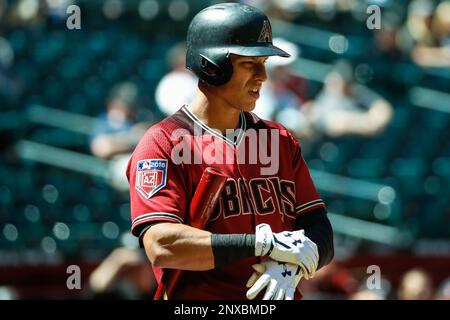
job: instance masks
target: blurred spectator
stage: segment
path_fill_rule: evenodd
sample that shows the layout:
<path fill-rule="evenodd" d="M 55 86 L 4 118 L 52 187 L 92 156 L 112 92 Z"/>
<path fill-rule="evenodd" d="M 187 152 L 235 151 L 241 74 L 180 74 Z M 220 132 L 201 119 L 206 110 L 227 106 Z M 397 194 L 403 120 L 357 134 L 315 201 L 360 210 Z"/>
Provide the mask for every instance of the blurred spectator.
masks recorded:
<path fill-rule="evenodd" d="M 55 21 L 56 22 L 66 21 L 67 17 L 67 12 L 66 14 L 67 9 L 70 5 L 74 4 L 74 0 L 47 0 L 45 1 L 46 13 L 49 18 L 50 19 Z"/>
<path fill-rule="evenodd" d="M 100 158 L 107 159 L 119 154 L 130 153 L 133 151 L 138 141 L 145 131 L 146 127 L 145 125 L 137 123 L 136 115 L 138 106 L 138 91 L 135 85 L 129 82 L 125 82 L 118 85 L 112 89 L 107 102 L 107 110 L 106 114 L 101 114 L 98 118 L 97 125 L 94 127 L 91 138 L 91 150 L 94 155 Z"/>
<path fill-rule="evenodd" d="M 400 48 L 399 41 L 399 30 L 401 27 L 401 21 L 399 16 L 393 14 L 387 17 L 383 17 L 381 29 L 373 31 L 374 35 L 375 46 L 368 47 L 368 51 L 364 58 L 365 61 L 369 61 L 371 64 L 378 63 L 381 65 L 388 63 L 401 63 L 409 61 L 408 55 Z"/>
<path fill-rule="evenodd" d="M 7 39 L 3 38 L 0 33 L 0 96 L 2 95 L 8 97 L 14 97 L 19 95 L 21 90 L 21 84 L 16 78 L 13 73 L 14 59 L 14 52 L 10 44 Z M 1 105 L 0 109 L 3 109 Z"/>
<path fill-rule="evenodd" d="M 428 0 L 414 0 L 409 3 L 407 16 L 405 25 L 402 31 L 403 32 L 402 43 L 406 50 L 412 49 L 413 45 L 426 46 L 431 46 L 436 45 L 436 39 L 434 39 L 431 28 L 434 6 L 433 2 Z"/>
<path fill-rule="evenodd" d="M 272 6 L 281 11 L 283 19 L 288 20 L 293 20 L 294 18 L 306 13 L 314 13 L 320 20 L 330 21 L 341 11 L 346 11 L 358 5 L 358 0 L 271 0 Z"/>
<path fill-rule="evenodd" d="M 301 281 L 299 285 L 301 291 L 305 299 L 346 299 L 358 290 L 358 283 L 349 270 L 341 266 L 337 262 L 332 262 L 320 270 L 319 270 L 313 278 L 307 281 Z"/>
<path fill-rule="evenodd" d="M 436 292 L 434 299 L 437 300 L 450 300 L 450 277 L 448 278 L 447 278 L 441 283 Z"/>
<path fill-rule="evenodd" d="M 277 121 L 285 126 L 298 136 L 307 136 L 309 131 L 307 120 L 301 110 L 303 102 L 306 100 L 307 84 L 306 80 L 294 74 L 291 70 L 292 64 L 296 61 L 300 54 L 300 50 L 297 45 L 282 38 L 273 38 L 273 44 L 290 53 L 291 57 L 287 58 L 271 57 L 266 61 L 266 70 L 268 74 L 268 78 L 261 91 L 261 96 L 256 103 L 254 113 L 263 119 Z"/>
<path fill-rule="evenodd" d="M 351 294 L 349 298 L 351 300 L 385 300 L 389 299 L 389 296 L 391 292 L 391 283 L 385 278 L 381 278 L 380 283 L 380 288 L 370 288 L 369 290 L 367 283 L 367 279 L 363 279 L 361 284 L 359 290 Z"/>
<path fill-rule="evenodd" d="M 162 78 L 158 84 L 156 89 L 155 96 L 156 102 L 161 112 L 168 116 L 176 112 L 179 108 L 193 100 L 196 93 L 198 80 L 195 75 L 185 68 L 185 60 L 186 48 L 183 42 L 174 46 L 168 53 L 167 58 L 171 71 Z"/>
<path fill-rule="evenodd" d="M 313 101 L 306 106 L 304 110 L 315 129 L 332 137 L 338 137 L 352 134 L 356 135 L 369 136 L 375 135 L 381 132 L 389 122 L 392 116 L 392 107 L 389 102 L 365 86 L 355 83 L 353 77 L 353 70 L 350 64 L 345 61 L 338 61 L 331 72 L 326 76 L 323 89 Z"/>
<path fill-rule="evenodd" d="M 440 47 L 450 47 L 450 1 L 447 0 L 440 3 L 436 8 L 432 24 L 432 28 L 434 35 L 439 43 Z"/>
<path fill-rule="evenodd" d="M 0 286 L 0 301 L 5 300 L 17 300 L 19 299 L 19 295 L 17 291 L 12 287 L 8 286 Z"/>
<path fill-rule="evenodd" d="M 45 16 L 43 8 L 43 2 L 36 0 L 19 0 L 11 3 L 7 18 L 9 22 L 13 25 L 20 25 L 33 26 L 38 27 L 43 25 L 45 21 Z"/>
<path fill-rule="evenodd" d="M 107 112 L 98 117 L 97 125 L 93 128 L 90 145 L 92 154 L 100 158 L 110 160 L 109 165 L 109 177 L 111 185 L 117 189 L 123 191 L 128 191 L 128 182 L 124 173 L 130 156 L 142 136 L 152 123 L 142 121 L 138 122 L 138 112 L 139 108 L 137 87 L 132 82 L 124 82 L 115 86 L 111 91 L 107 101 Z"/>
<path fill-rule="evenodd" d="M 289 67 L 297 58 L 299 54 L 299 49 L 297 45 L 282 38 L 274 38 L 273 43 L 287 52 L 292 56 L 288 58 L 270 57 L 266 63 L 266 70 L 268 77 L 261 90 L 261 97 L 257 100 L 255 108 L 253 112 L 260 117 L 267 120 L 275 120 L 277 114 L 281 109 L 288 108 L 299 109 L 302 98 L 303 84 L 299 78 L 295 76 L 290 72 Z"/>
<path fill-rule="evenodd" d="M 353 294 L 348 298 L 351 300 L 384 300 L 384 298 L 375 291 L 367 289 L 362 289 Z"/>
<path fill-rule="evenodd" d="M 400 30 L 402 22 L 400 14 L 397 9 L 389 9 L 388 14 L 383 13 L 383 17 L 381 21 L 381 29 L 377 30 L 372 30 L 374 36 L 372 42 L 367 47 L 364 55 L 361 56 L 355 64 L 355 78 L 362 84 L 371 83 L 375 83 L 379 84 L 380 78 L 382 82 L 381 86 L 390 88 L 389 92 L 396 92 L 400 95 L 408 89 L 402 80 L 402 73 L 394 70 L 403 65 L 407 71 L 417 69 L 409 67 L 412 63 L 410 53 L 403 51 L 399 44 L 400 34 Z"/>
<path fill-rule="evenodd" d="M 411 270 L 404 274 L 400 282 L 397 294 L 399 300 L 427 300 L 432 299 L 433 295 L 433 285 L 429 274 L 425 270 L 418 268 L 416 268 Z"/>
<path fill-rule="evenodd" d="M 156 289 L 156 282 L 152 270 L 148 265 L 146 257 L 140 249 L 122 247 L 115 250 L 107 257 L 100 264 L 91 274 L 89 280 L 89 284 L 90 298 L 95 299 L 151 299 Z"/>
<path fill-rule="evenodd" d="M 411 58 L 419 65 L 426 67 L 441 67 L 450 65 L 450 1 L 442 1 L 434 10 L 434 5 L 432 1 L 420 0 L 410 2 L 406 24 L 402 36 L 402 43 L 405 51 L 411 51 Z"/>

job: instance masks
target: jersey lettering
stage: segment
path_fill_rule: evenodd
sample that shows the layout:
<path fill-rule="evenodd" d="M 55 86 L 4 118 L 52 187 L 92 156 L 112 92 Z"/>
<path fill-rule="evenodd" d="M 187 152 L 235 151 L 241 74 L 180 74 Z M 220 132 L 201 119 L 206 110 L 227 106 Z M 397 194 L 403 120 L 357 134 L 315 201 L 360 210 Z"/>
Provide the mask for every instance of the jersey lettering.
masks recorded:
<path fill-rule="evenodd" d="M 220 200 L 214 211 L 211 221 L 216 220 L 222 215 L 226 218 L 239 215 L 253 214 L 264 215 L 272 214 L 276 212 L 295 218 L 295 186 L 294 182 L 286 180 L 280 180 L 275 176 L 270 178 L 259 178 L 253 179 L 248 182 L 239 177 L 237 182 L 233 179 L 228 180 L 224 189 L 222 192 Z"/>
<path fill-rule="evenodd" d="M 226 184 L 224 189 L 222 193 L 222 197 L 224 204 L 224 218 L 229 218 L 227 217 L 239 215 L 241 211 L 241 207 L 240 207 L 237 189 L 236 181 L 233 179 L 229 179 Z"/>

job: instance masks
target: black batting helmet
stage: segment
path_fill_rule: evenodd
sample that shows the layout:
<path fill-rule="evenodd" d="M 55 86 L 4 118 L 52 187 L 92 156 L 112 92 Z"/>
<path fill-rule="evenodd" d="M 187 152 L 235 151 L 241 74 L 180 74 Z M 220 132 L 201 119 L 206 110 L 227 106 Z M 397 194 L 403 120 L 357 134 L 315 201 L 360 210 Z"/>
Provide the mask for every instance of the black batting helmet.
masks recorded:
<path fill-rule="evenodd" d="M 273 45 L 271 25 L 267 16 L 259 10 L 251 6 L 235 3 L 224 3 L 208 7 L 199 12 L 193 19 L 190 24 L 187 35 L 186 67 L 192 71 L 202 80 L 209 84 L 217 86 L 227 83 L 231 77 L 233 70 L 229 55 L 233 54 L 252 57 L 261 56 L 276 56 L 289 57 L 290 55 L 281 49 Z"/>

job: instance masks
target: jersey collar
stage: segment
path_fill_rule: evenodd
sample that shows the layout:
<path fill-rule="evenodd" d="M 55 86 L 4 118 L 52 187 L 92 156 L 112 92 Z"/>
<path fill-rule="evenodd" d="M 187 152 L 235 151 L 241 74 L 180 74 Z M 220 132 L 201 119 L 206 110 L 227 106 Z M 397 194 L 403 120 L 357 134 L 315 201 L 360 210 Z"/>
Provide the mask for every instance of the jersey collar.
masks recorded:
<path fill-rule="evenodd" d="M 247 127 L 246 118 L 243 111 L 240 112 L 240 125 L 236 139 L 234 141 L 230 139 L 226 136 L 213 129 L 208 126 L 203 122 L 188 109 L 188 105 L 184 105 L 181 110 L 196 124 L 206 131 L 217 137 L 222 139 L 229 144 L 234 146 L 238 146 L 241 142 L 245 133 Z"/>

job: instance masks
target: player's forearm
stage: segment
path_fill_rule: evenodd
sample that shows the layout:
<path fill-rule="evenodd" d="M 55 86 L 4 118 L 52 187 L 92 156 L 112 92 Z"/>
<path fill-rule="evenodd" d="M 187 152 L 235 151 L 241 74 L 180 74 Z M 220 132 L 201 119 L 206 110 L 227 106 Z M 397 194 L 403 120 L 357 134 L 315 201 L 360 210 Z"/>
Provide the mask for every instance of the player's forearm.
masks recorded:
<path fill-rule="evenodd" d="M 156 266 L 162 268 L 167 268 L 196 271 L 200 271 L 209 270 L 214 268 L 214 258 L 211 246 L 211 234 L 210 232 L 194 228 L 183 224 L 167 223 L 161 223 L 151 227 L 144 235 L 143 242 L 149 260 Z"/>

